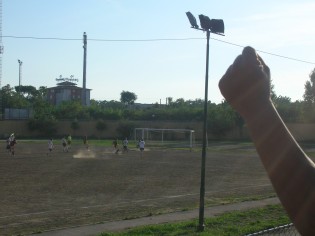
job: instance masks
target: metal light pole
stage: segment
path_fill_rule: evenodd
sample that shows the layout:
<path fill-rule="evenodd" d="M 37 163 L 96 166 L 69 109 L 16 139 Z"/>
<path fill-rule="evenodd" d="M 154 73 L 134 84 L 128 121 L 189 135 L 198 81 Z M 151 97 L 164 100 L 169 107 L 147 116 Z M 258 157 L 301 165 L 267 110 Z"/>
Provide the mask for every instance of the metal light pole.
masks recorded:
<path fill-rule="evenodd" d="M 22 64 L 23 62 L 22 61 L 18 59 L 19 67 L 19 95 L 21 93 L 20 88 L 21 90 L 21 84 L 22 70 Z"/>
<path fill-rule="evenodd" d="M 190 12 L 185 12 L 191 24 L 191 27 L 198 30 L 202 30 L 206 32 L 207 37 L 206 56 L 206 64 L 205 87 L 205 95 L 204 106 L 203 129 L 203 136 L 202 151 L 201 170 L 200 193 L 199 219 L 199 223 L 198 230 L 203 232 L 205 227 L 204 220 L 204 209 L 205 187 L 205 166 L 206 162 L 207 140 L 207 124 L 208 102 L 208 82 L 209 60 L 209 50 L 210 32 L 218 34 L 223 35 L 224 31 L 224 25 L 223 20 L 216 20 L 214 19 L 210 20 L 209 17 L 203 15 L 199 15 L 200 23 L 202 29 L 199 29 L 196 19 Z"/>
<path fill-rule="evenodd" d="M 87 50 L 87 37 L 86 32 L 84 32 L 83 37 L 83 47 L 84 51 L 83 60 L 83 81 L 82 98 L 82 106 L 86 106 L 87 105 L 86 100 L 86 66 Z"/>
<path fill-rule="evenodd" d="M 206 65 L 205 86 L 205 94 L 204 107 L 203 128 L 203 135 L 202 152 L 201 169 L 201 173 L 200 194 L 200 198 L 199 217 L 199 231 L 203 231 L 205 226 L 204 221 L 204 208 L 205 188 L 205 170 L 207 141 L 207 124 L 208 104 L 208 81 L 209 61 L 209 48 L 210 30 L 206 31 L 207 37 L 206 59 Z"/>

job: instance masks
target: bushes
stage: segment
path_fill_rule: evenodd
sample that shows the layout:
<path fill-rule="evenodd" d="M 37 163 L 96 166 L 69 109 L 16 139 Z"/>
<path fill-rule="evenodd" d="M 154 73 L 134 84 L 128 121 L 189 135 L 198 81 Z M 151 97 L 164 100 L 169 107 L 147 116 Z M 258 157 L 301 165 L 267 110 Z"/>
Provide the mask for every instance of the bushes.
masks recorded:
<path fill-rule="evenodd" d="M 28 126 L 31 131 L 35 131 L 35 130 L 39 131 L 42 135 L 47 136 L 52 136 L 56 133 L 57 129 L 57 120 L 52 117 L 39 117 L 37 118 L 33 118 L 28 121 Z"/>
<path fill-rule="evenodd" d="M 133 133 L 135 126 L 135 124 L 129 121 L 121 121 L 118 126 L 116 130 L 118 134 L 121 138 L 126 138 L 124 137 L 130 138 Z"/>
<path fill-rule="evenodd" d="M 220 103 L 222 104 L 216 106 L 215 108 L 213 107 L 210 109 L 208 117 L 208 132 L 212 133 L 215 137 L 219 138 L 224 137 L 225 134 L 236 126 L 238 123 L 239 116 L 237 116 L 237 113 L 226 103 Z"/>
<path fill-rule="evenodd" d="M 95 126 L 98 131 L 99 131 L 99 138 L 101 138 L 101 136 L 103 132 L 103 131 L 107 129 L 107 125 L 105 121 L 101 119 L 100 119 L 96 122 L 96 126 Z"/>
<path fill-rule="evenodd" d="M 121 121 L 117 130 L 120 137 L 129 137 L 133 131 L 134 124 L 128 120 L 141 121 L 141 120 L 152 121 L 177 121 L 181 122 L 192 121 L 203 122 L 204 105 L 202 100 L 190 101 L 184 101 L 183 99 L 169 105 L 155 104 L 157 105 L 136 105 L 127 107 L 118 102 L 102 102 L 92 101 L 90 107 L 83 107 L 78 101 L 64 102 L 58 106 L 52 107 L 48 110 L 44 107 L 41 111 L 36 111 L 36 117 L 28 122 L 30 130 L 37 130 L 46 135 L 55 133 L 57 120 L 50 117 L 55 117 L 58 119 L 72 120 L 71 127 L 73 132 L 80 128 L 80 120 L 96 120 L 96 128 L 99 133 L 99 139 L 107 127 L 106 122 L 110 120 Z M 227 103 L 215 104 L 208 101 L 208 132 L 219 138 L 223 136 L 230 130 L 234 128 L 239 122 L 239 117 L 231 108 Z"/>

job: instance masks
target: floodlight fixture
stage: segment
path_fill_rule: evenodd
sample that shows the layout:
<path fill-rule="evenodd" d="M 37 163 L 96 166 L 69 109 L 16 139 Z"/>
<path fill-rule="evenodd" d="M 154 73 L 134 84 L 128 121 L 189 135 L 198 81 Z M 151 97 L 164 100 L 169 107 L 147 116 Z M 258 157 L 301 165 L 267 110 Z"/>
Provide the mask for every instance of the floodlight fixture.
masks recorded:
<path fill-rule="evenodd" d="M 186 14 L 190 22 L 192 28 L 199 29 L 199 27 L 197 23 L 197 21 L 193 14 L 192 13 L 188 11 L 187 13 L 186 11 Z"/>
<path fill-rule="evenodd" d="M 224 21 L 221 19 L 212 19 L 210 20 L 211 22 L 211 28 L 210 28 L 212 32 L 218 34 L 222 34 L 223 36 L 225 28 L 224 25 Z"/>
<path fill-rule="evenodd" d="M 218 34 L 220 35 L 224 35 L 224 29 L 225 31 L 224 22 L 222 19 L 210 19 L 209 17 L 202 14 L 199 15 L 199 19 L 201 28 L 199 28 L 198 24 L 196 19 L 192 13 L 188 11 L 186 14 L 188 18 L 192 28 L 201 30 L 205 31 L 209 31 L 212 33 Z"/>
<path fill-rule="evenodd" d="M 222 19 L 211 19 L 207 16 L 200 14 L 202 15 L 199 15 L 200 24 L 202 29 L 206 31 L 210 30 L 212 33 L 219 34 L 224 34 L 224 23 Z"/>

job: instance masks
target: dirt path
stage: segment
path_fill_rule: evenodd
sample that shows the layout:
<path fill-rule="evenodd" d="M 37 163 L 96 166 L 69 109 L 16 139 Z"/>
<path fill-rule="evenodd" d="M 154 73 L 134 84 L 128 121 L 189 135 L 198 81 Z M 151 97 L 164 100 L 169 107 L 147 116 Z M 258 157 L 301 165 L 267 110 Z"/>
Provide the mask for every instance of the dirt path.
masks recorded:
<path fill-rule="evenodd" d="M 88 225 L 77 227 L 63 229 L 51 231 L 44 232 L 37 235 L 46 236 L 65 236 L 63 235 L 72 236 L 94 236 L 103 232 L 111 232 L 125 230 L 134 227 L 138 226 L 160 224 L 165 223 L 182 221 L 187 220 L 194 219 L 198 218 L 199 213 L 199 209 L 194 209 L 196 210 L 176 212 L 167 214 L 140 218 L 128 220 L 124 220 L 112 222 L 107 222 L 102 224 L 92 225 Z M 213 217 L 218 214 L 239 210 L 245 210 L 268 205 L 279 204 L 279 198 L 269 198 L 264 200 L 254 201 L 250 201 L 233 204 L 223 205 L 211 207 L 205 209 L 205 218 Z"/>

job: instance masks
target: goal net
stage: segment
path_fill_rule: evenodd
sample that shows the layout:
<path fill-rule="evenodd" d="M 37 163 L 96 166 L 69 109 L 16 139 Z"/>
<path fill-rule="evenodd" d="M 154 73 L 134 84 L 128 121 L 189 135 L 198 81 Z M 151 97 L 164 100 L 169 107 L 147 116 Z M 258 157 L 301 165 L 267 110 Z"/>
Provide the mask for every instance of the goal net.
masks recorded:
<path fill-rule="evenodd" d="M 194 130 L 186 129 L 167 129 L 145 128 L 135 128 L 134 131 L 134 136 L 136 143 L 139 139 L 143 138 L 147 145 L 159 147 L 170 147 L 168 148 L 177 147 L 184 147 L 192 149 L 192 148 L 195 144 L 195 132 Z"/>

